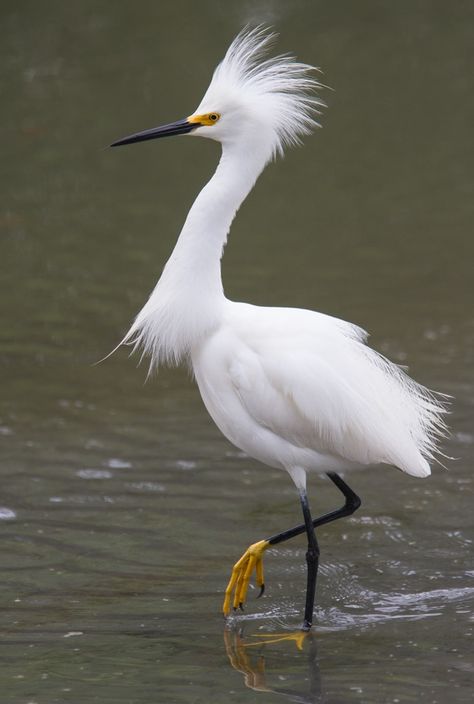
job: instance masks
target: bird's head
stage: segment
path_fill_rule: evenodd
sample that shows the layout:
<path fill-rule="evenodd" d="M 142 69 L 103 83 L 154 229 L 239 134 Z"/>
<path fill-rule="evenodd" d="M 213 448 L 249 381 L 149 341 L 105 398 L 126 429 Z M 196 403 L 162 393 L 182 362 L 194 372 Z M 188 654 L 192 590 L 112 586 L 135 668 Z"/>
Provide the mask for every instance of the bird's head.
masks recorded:
<path fill-rule="evenodd" d="M 263 148 L 267 154 L 268 159 L 283 152 L 285 146 L 299 143 L 301 137 L 310 132 L 317 124 L 315 119 L 323 103 L 315 93 L 321 84 L 314 78 L 314 67 L 297 62 L 292 56 L 283 55 L 272 58 L 265 58 L 276 36 L 261 27 L 245 29 L 234 39 L 221 63 L 217 66 L 209 86 L 198 108 L 187 118 L 162 126 L 136 133 L 115 142 L 110 146 L 118 146 L 168 136 L 186 134 L 210 138 L 222 143 L 224 147 L 231 144 L 246 145 L 250 148 Z"/>

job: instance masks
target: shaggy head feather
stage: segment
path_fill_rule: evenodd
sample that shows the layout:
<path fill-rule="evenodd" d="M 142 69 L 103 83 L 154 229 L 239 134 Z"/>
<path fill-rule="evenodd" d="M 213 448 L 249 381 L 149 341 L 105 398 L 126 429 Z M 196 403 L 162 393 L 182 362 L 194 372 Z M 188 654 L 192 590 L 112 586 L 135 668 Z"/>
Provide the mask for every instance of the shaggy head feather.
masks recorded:
<path fill-rule="evenodd" d="M 282 154 L 285 146 L 298 144 L 303 136 L 311 132 L 318 124 L 315 118 L 324 104 L 315 93 L 322 86 L 313 75 L 317 68 L 298 62 L 291 55 L 282 55 L 271 58 L 266 57 L 277 36 L 262 27 L 245 29 L 234 39 L 222 61 L 215 70 L 211 83 L 195 114 L 216 111 L 222 119 L 212 129 L 202 128 L 196 130 L 196 134 L 214 139 L 225 144 L 229 139 L 241 137 L 243 130 L 258 132 L 264 125 L 272 155 Z"/>

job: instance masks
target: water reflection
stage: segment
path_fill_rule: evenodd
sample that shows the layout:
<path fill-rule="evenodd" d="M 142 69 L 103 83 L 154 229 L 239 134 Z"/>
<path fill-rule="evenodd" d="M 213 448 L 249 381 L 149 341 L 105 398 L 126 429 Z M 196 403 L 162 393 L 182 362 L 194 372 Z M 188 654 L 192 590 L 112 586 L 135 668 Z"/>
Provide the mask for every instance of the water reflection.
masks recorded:
<path fill-rule="evenodd" d="M 257 692 L 269 692 L 280 695 L 289 701 L 301 704 L 323 704 L 326 700 L 322 693 L 321 679 L 317 648 L 317 638 L 315 634 L 299 632 L 289 633 L 258 633 L 245 637 L 243 629 L 227 628 L 224 631 L 224 641 L 226 653 L 232 668 L 242 674 L 245 686 Z M 296 676 L 295 677 L 295 658 L 299 659 Z M 275 681 L 289 683 L 276 685 Z M 268 661 L 272 664 L 267 668 Z"/>

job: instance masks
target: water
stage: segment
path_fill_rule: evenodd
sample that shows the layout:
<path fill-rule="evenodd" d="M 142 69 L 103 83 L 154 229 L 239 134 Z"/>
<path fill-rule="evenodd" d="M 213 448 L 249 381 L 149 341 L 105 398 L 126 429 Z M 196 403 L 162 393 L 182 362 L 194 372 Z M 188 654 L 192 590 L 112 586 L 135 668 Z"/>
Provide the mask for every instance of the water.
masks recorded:
<path fill-rule="evenodd" d="M 472 261 L 472 92 L 468 84 L 474 13 L 469 3 L 247 3 L 231 6 L 216 2 L 64 3 L 2 3 L 0 29 L 3 124 L 0 221 L 2 255 L 0 357 L 1 500 L 1 702 L 48 704 L 76 702 L 190 702 L 459 703 L 471 701 L 473 576 L 472 541 L 473 376 Z M 189 114 L 197 105 L 215 62 L 240 26 L 254 17 L 276 23 L 282 34 L 280 46 L 324 67 L 328 108 L 322 118 L 324 129 L 265 173 L 234 225 L 223 266 L 229 296 L 265 304 L 307 306 L 352 320 L 373 331 L 372 343 L 427 384 L 455 397 L 450 422 L 454 433 L 444 446 L 449 472 L 437 467 L 431 479 L 417 481 L 387 468 L 354 474 L 351 482 L 364 501 L 356 516 L 321 529 L 322 564 L 317 597 L 316 627 L 300 651 L 293 640 L 264 641 L 293 633 L 300 623 L 304 591 L 304 542 L 299 538 L 266 556 L 267 595 L 257 602 L 252 591 L 246 610 L 225 629 L 219 610 L 231 564 L 249 543 L 300 521 L 298 506 L 289 478 L 241 456 L 215 430 L 184 370 L 165 371 L 144 386 L 145 369 L 121 351 L 102 365 L 91 366 L 115 345 L 152 287 L 191 202 L 218 157 L 216 146 L 200 140 L 172 140 L 112 152 L 101 148 L 124 134 Z M 329 482 L 314 479 L 309 487 L 315 512 L 334 508 L 341 500 Z"/>

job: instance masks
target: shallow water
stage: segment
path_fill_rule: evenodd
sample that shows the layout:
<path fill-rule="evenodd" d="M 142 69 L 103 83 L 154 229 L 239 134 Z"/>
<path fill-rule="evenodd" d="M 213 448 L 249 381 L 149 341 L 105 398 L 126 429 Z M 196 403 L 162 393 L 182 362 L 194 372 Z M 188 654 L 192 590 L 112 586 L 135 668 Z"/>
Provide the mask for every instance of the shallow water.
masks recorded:
<path fill-rule="evenodd" d="M 472 208 L 472 91 L 469 86 L 474 12 L 468 3 L 268 3 L 233 6 L 212 2 L 151 3 L 52 2 L 3 4 L 0 39 L 4 142 L 0 168 L 2 257 L 0 354 L 1 386 L 0 410 L 1 702 L 48 704 L 76 702 L 308 702 L 325 704 L 411 702 L 434 704 L 471 702 L 473 685 L 472 618 L 474 591 L 472 492 L 473 425 Z M 306 306 L 349 319 L 374 332 L 371 342 L 424 383 L 452 396 L 451 435 L 442 449 L 451 459 L 422 482 L 381 467 L 354 474 L 349 480 L 364 502 L 357 515 L 319 530 L 322 558 L 314 633 L 301 644 L 279 638 L 300 626 L 305 585 L 304 540 L 296 539 L 266 556 L 266 595 L 257 602 L 252 591 L 246 610 L 224 627 L 219 607 L 231 564 L 249 543 L 300 522 L 298 503 L 288 476 L 250 461 L 218 435 L 185 371 L 165 370 L 144 386 L 146 370 L 121 351 L 99 366 L 92 365 L 115 345 L 153 286 L 191 202 L 216 160 L 217 148 L 203 140 L 174 140 L 109 152 L 101 147 L 124 134 L 189 114 L 200 99 L 214 65 L 238 27 L 251 18 L 273 22 L 281 31 L 280 48 L 324 67 L 328 108 L 322 117 L 324 129 L 267 171 L 235 221 L 223 267 L 228 296 L 264 304 Z M 314 478 L 309 486 L 315 513 L 338 506 L 341 498 L 329 482 Z"/>

